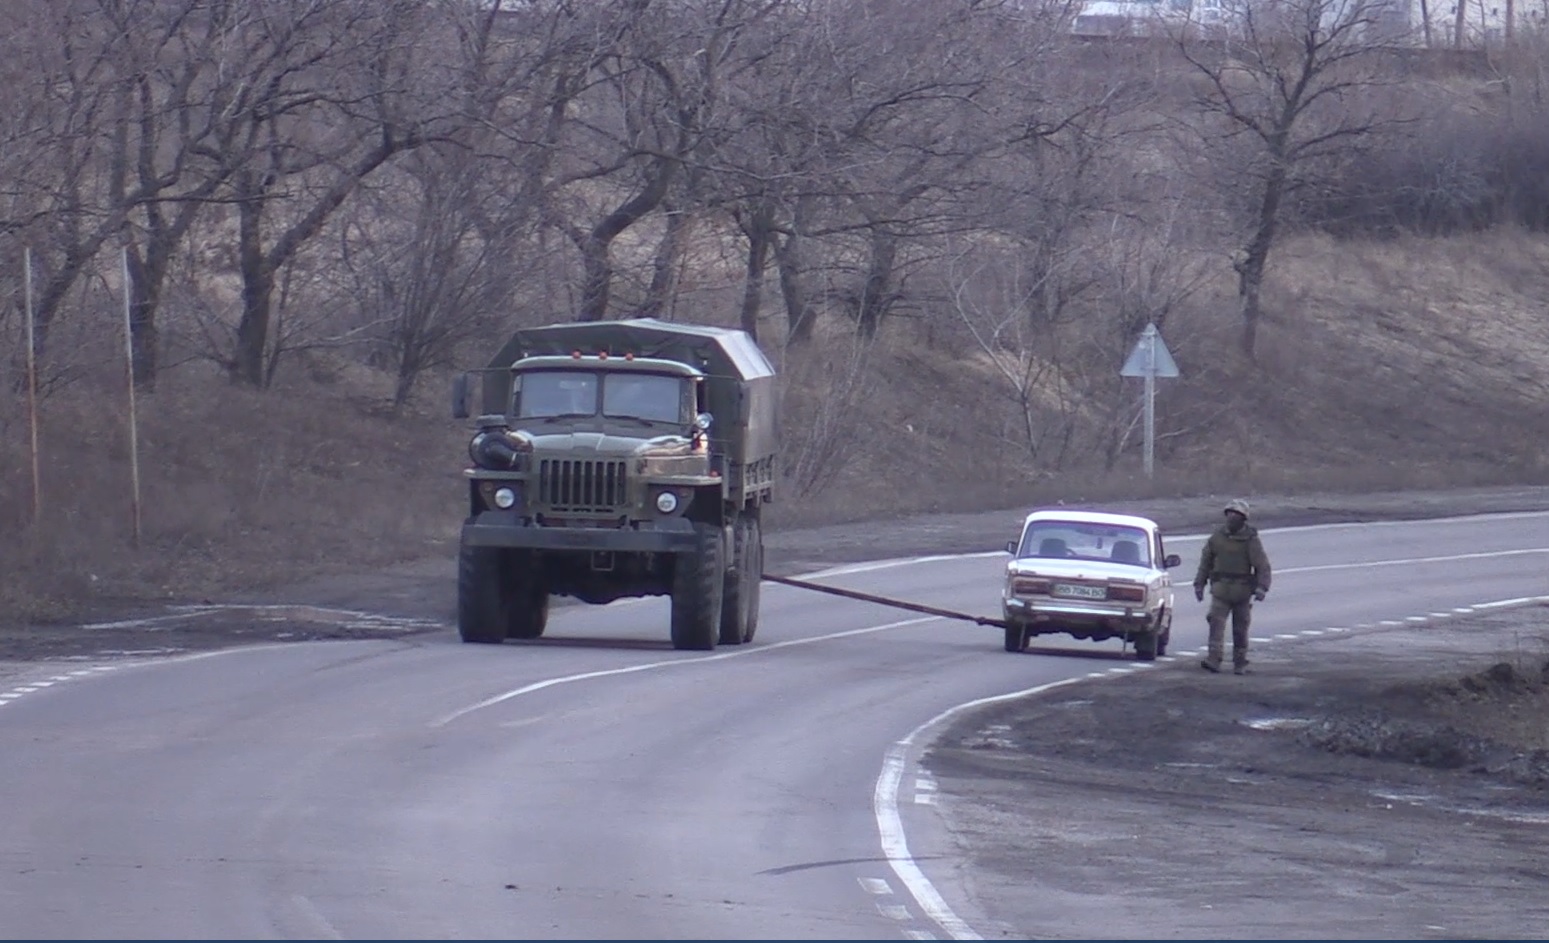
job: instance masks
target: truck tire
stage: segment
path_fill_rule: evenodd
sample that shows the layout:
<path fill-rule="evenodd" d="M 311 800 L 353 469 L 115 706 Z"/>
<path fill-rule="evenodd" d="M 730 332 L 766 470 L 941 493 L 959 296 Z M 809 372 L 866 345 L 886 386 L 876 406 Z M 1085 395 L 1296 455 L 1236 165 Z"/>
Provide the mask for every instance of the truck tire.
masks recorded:
<path fill-rule="evenodd" d="M 1168 612 L 1164 614 L 1164 620 L 1158 638 L 1156 649 L 1156 653 L 1158 657 L 1167 655 L 1167 648 L 1170 641 L 1171 613 Z"/>
<path fill-rule="evenodd" d="M 504 575 L 509 592 L 507 610 L 506 637 L 514 639 L 535 639 L 541 637 L 545 631 L 550 599 L 539 562 L 531 552 L 513 554 Z"/>
<path fill-rule="evenodd" d="M 754 639 L 759 621 L 761 597 L 762 574 L 764 562 L 764 550 L 762 539 L 761 519 L 756 512 L 749 519 L 750 534 L 749 539 L 752 560 L 749 566 L 750 575 L 748 587 L 748 618 L 744 639 L 744 643 L 751 643 Z"/>
<path fill-rule="evenodd" d="M 459 549 L 458 586 L 458 626 L 461 639 L 464 643 L 499 644 L 506 638 L 510 605 L 503 579 L 504 552 L 498 548 L 463 546 Z"/>
<path fill-rule="evenodd" d="M 712 650 L 717 643 L 725 578 L 723 559 L 723 540 L 721 528 L 712 524 L 694 523 L 695 550 L 678 554 L 675 561 L 671 598 L 671 640 L 674 648 L 680 650 Z"/>
<path fill-rule="evenodd" d="M 1004 646 L 1005 652 L 1016 653 L 1024 652 L 1027 648 L 1029 636 L 1025 625 L 1013 624 L 1005 628 Z"/>
<path fill-rule="evenodd" d="M 733 526 L 733 543 L 730 549 L 731 567 L 726 574 L 720 613 L 719 643 L 723 645 L 739 645 L 751 640 L 756 614 L 758 585 L 761 572 L 758 563 L 756 542 L 759 536 L 755 528 L 756 522 L 750 513 L 740 514 Z"/>

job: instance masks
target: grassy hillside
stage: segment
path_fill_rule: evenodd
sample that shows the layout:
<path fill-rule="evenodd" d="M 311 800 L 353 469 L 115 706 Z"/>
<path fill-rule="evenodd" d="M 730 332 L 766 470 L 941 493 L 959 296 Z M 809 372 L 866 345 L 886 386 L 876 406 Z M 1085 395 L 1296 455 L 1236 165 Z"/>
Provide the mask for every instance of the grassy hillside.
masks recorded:
<path fill-rule="evenodd" d="M 771 528 L 933 511 L 987 510 L 1042 501 L 1313 489 L 1350 491 L 1539 482 L 1549 479 L 1549 238 L 1502 231 L 1462 238 L 1352 243 L 1311 236 L 1288 241 L 1274 260 L 1256 364 L 1239 354 L 1229 266 L 1162 327 L 1185 376 L 1159 382 L 1157 475 L 1140 475 L 1139 381 L 1116 378 L 1123 350 L 1068 344 L 1034 394 L 1036 421 L 1056 433 L 1031 453 L 1013 391 L 950 313 L 934 312 L 890 323 L 872 347 L 857 348 L 845 323 L 825 323 L 811 347 L 785 349 L 772 316 L 764 342 L 782 370 L 788 477 Z M 266 394 L 232 388 L 210 367 L 190 364 L 168 372 L 155 393 L 139 398 L 143 539 L 132 547 L 124 398 L 118 377 L 85 378 L 53 392 L 42 405 L 44 520 L 32 527 L 27 421 L 21 397 L 0 406 L 0 620 L 68 618 L 84 609 L 136 600 L 201 598 L 315 575 L 453 553 L 463 500 L 464 424 L 447 418 L 445 377 L 431 377 L 407 412 L 390 413 L 391 378 L 345 361 L 315 357 L 287 372 Z M 1105 386 L 1122 392 L 1119 412 L 1070 391 Z"/>

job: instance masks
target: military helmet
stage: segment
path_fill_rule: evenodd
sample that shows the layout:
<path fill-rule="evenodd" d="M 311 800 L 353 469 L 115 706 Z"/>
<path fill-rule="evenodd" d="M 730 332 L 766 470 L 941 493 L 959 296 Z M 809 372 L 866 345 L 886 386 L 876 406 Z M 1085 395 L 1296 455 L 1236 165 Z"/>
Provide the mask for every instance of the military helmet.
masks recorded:
<path fill-rule="evenodd" d="M 1245 518 L 1250 516 L 1249 506 L 1247 501 L 1239 498 L 1235 498 L 1226 503 L 1223 513 L 1235 511 L 1241 514 Z"/>

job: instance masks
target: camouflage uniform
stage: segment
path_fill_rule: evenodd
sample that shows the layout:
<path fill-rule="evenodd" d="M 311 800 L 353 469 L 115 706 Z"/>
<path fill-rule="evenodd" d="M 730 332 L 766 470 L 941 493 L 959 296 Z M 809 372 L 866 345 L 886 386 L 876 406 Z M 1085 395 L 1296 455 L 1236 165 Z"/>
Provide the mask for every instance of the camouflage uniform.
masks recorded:
<path fill-rule="evenodd" d="M 1248 504 L 1238 498 L 1228 503 L 1224 511 L 1228 519 L 1209 536 L 1203 548 L 1194 581 L 1196 597 L 1202 598 L 1207 581 L 1210 587 L 1211 603 L 1207 619 L 1209 630 L 1208 654 L 1201 667 L 1217 672 L 1223 660 L 1225 627 L 1228 614 L 1232 619 L 1233 661 L 1237 674 L 1246 672 L 1252 601 L 1262 600 L 1271 586 L 1271 566 L 1256 529 L 1247 524 Z M 1236 514 L 1243 518 L 1236 530 L 1231 529 Z"/>

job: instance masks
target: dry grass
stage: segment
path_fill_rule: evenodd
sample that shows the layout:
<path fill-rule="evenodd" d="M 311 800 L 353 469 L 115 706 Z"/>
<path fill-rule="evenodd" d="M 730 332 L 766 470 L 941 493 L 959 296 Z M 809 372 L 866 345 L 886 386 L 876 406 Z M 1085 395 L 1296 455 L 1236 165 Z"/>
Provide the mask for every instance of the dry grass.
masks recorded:
<path fill-rule="evenodd" d="M 1230 271 L 1164 329 L 1185 376 L 1159 384 L 1157 475 L 1142 478 L 1138 430 L 1111 471 L 1088 449 L 1060 470 L 1028 455 L 1008 388 L 943 320 L 898 321 L 857 363 L 847 324 L 823 324 L 816 345 L 797 352 L 767 342 L 786 382 L 783 423 L 787 446 L 836 465 L 828 485 L 803 497 L 786 487 L 768 519 L 772 528 L 907 514 L 980 510 L 1059 500 L 1083 501 L 1225 492 L 1359 491 L 1536 482 L 1549 478 L 1549 311 L 1549 239 L 1504 231 L 1465 239 L 1352 244 L 1314 237 L 1287 243 L 1276 257 L 1257 365 L 1239 356 Z M 157 393 L 140 398 L 143 528 L 140 548 L 131 545 L 127 451 L 121 386 L 82 380 L 47 399 L 42 411 L 45 515 L 31 526 L 26 419 L 15 397 L 0 406 L 0 621 L 64 619 L 96 604 L 204 596 L 275 585 L 295 578 L 452 553 L 462 512 L 465 426 L 446 417 L 444 377 L 427 378 L 421 402 L 399 417 L 386 412 L 389 378 L 340 360 L 313 359 L 285 373 L 283 385 L 265 394 L 233 388 L 210 370 L 187 365 L 166 375 Z M 1118 371 L 1101 358 L 1067 365 L 1067 371 Z M 1084 420 L 1077 438 L 1098 433 Z"/>

